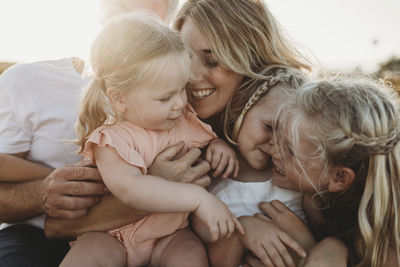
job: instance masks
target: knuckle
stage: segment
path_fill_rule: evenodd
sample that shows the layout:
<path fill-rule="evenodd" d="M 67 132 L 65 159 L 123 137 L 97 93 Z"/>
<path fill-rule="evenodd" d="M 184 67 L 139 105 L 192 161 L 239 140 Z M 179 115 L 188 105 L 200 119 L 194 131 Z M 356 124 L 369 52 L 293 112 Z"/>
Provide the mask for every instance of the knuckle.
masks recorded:
<path fill-rule="evenodd" d="M 74 173 L 73 177 L 76 178 L 81 178 L 85 177 L 86 172 L 86 168 L 77 168 Z"/>
<path fill-rule="evenodd" d="M 76 182 L 78 183 L 74 183 L 72 189 L 73 194 L 78 195 L 82 193 L 83 191 L 83 187 L 82 183 Z"/>

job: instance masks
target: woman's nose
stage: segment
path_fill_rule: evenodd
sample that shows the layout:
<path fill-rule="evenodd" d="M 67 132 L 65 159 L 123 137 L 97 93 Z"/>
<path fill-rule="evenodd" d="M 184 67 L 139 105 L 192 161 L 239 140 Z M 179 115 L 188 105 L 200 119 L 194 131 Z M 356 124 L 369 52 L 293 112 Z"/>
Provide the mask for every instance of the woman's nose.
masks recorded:
<path fill-rule="evenodd" d="M 203 79 L 206 69 L 201 62 L 201 61 L 197 56 L 193 56 L 191 59 L 191 70 L 192 74 L 190 78 L 190 82 L 192 83 L 197 82 L 201 82 Z"/>

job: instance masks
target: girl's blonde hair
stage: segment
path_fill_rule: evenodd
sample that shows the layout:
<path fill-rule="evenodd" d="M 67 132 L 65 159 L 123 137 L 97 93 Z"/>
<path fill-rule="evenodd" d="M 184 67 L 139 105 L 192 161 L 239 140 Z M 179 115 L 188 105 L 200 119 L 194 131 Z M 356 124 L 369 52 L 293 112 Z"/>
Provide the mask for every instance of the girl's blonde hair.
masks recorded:
<path fill-rule="evenodd" d="M 257 88 L 245 103 L 244 99 L 242 99 L 241 104 L 235 109 L 225 109 L 224 134 L 228 141 L 235 145 L 237 145 L 236 141 L 238 137 L 243 120 L 248 111 L 263 97 L 268 93 L 270 89 L 276 86 L 282 87 L 282 90 L 296 89 L 306 82 L 307 78 L 302 72 L 294 68 L 283 66 L 270 66 L 265 70 L 263 79 L 254 80 L 254 88 Z M 234 121 L 233 128 L 228 128 L 229 124 L 227 120 L 229 116 Z"/>
<path fill-rule="evenodd" d="M 228 110 L 241 110 L 246 102 L 257 89 L 257 79 L 264 80 L 268 67 L 274 65 L 288 66 L 293 68 L 311 70 L 309 62 L 298 50 L 272 15 L 262 0 L 187 0 L 178 13 L 174 27 L 180 31 L 186 19 L 190 19 L 199 29 L 210 46 L 213 55 L 220 64 L 228 69 L 245 77 L 241 85 L 237 89 L 227 107 Z M 222 115 L 224 121 L 232 126 L 236 119 L 230 111 Z"/>
<path fill-rule="evenodd" d="M 292 144 L 292 152 L 297 158 L 295 164 L 300 174 L 312 184 L 300 160 L 306 161 L 318 159 L 323 163 L 324 171 L 320 178 L 321 183 L 326 180 L 328 172 L 334 167 L 343 166 L 351 168 L 356 174 L 355 180 L 347 190 L 337 193 L 322 193 L 329 206 L 323 211 L 327 219 L 326 228 L 332 234 L 344 239 L 349 246 L 350 251 L 355 247 L 353 257 L 359 266 L 384 266 L 388 251 L 390 247 L 394 249 L 400 263 L 400 143 L 400 117 L 396 94 L 390 87 L 365 79 L 349 79 L 338 78 L 317 82 L 308 83 L 299 89 L 293 101 L 285 104 L 280 113 L 281 118 L 277 134 L 286 138 L 280 142 L 280 152 L 287 150 L 287 144 Z M 299 135 L 298 128 L 306 123 L 310 130 L 309 134 L 305 137 L 314 148 L 313 152 L 303 156 L 297 149 L 299 145 Z M 320 185 L 313 185 L 316 190 L 321 190 Z"/>
<path fill-rule="evenodd" d="M 132 13 L 115 18 L 105 25 L 92 44 L 90 58 L 90 62 L 93 73 L 93 80 L 83 93 L 80 110 L 76 127 L 78 138 L 77 144 L 80 145 L 82 151 L 88 135 L 100 125 L 113 123 L 119 119 L 118 113 L 114 112 L 106 95 L 107 89 L 111 89 L 119 95 L 124 95 L 132 89 L 140 86 L 145 82 L 149 84 L 158 77 L 163 70 L 176 66 L 170 66 L 176 64 L 182 65 L 182 70 L 188 69 L 189 59 L 180 37 L 180 33 L 171 29 L 157 18 L 143 13 Z M 166 58 L 170 60 L 160 60 Z"/>

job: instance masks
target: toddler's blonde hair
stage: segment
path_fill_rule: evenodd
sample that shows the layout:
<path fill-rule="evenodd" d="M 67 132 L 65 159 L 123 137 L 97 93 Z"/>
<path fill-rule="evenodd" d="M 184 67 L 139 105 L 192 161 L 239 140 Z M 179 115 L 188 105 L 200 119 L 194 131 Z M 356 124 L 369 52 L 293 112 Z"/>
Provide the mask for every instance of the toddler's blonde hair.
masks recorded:
<path fill-rule="evenodd" d="M 145 83 L 149 84 L 158 77 L 163 70 L 173 67 L 181 67 L 182 71 L 189 68 L 189 57 L 184 48 L 179 32 L 172 30 L 157 18 L 145 13 L 132 13 L 115 18 L 105 25 L 94 41 L 91 48 L 90 62 L 93 73 L 93 80 L 86 89 L 81 100 L 81 105 L 76 128 L 78 139 L 77 144 L 80 145 L 82 151 L 88 135 L 100 125 L 113 123 L 119 119 L 119 115 L 114 112 L 106 95 L 107 88 L 114 90 L 121 96 Z"/>
<path fill-rule="evenodd" d="M 322 190 L 321 185 L 332 168 L 342 166 L 351 168 L 356 174 L 355 180 L 347 190 L 337 193 L 320 192 L 327 202 L 328 206 L 323 212 L 328 219 L 327 224 L 334 234 L 346 240 L 350 250 L 355 247 L 354 259 L 359 262 L 357 266 L 384 266 L 389 247 L 394 249 L 400 263 L 400 123 L 400 117 L 397 96 L 394 90 L 382 83 L 377 83 L 367 79 L 352 79 L 337 78 L 308 83 L 299 89 L 293 101 L 285 104 L 279 115 L 281 119 L 277 135 L 286 138 L 280 141 L 280 153 L 285 154 L 287 143 L 291 144 L 293 154 L 297 156 L 294 163 L 299 174 L 306 179 L 317 191 Z M 317 160 L 322 163 L 324 168 L 319 184 L 313 184 L 301 161 Z M 310 130 L 305 138 L 313 146 L 313 152 L 302 155 L 298 149 L 300 140 L 299 128 L 306 123 Z"/>

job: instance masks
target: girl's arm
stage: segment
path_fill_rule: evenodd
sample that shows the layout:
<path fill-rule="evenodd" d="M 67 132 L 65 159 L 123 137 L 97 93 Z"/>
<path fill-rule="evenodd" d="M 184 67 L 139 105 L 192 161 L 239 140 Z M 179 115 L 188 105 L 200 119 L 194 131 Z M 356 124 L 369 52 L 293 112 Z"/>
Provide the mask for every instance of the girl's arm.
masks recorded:
<path fill-rule="evenodd" d="M 142 174 L 139 168 L 131 165 L 121 158 L 114 148 L 108 147 L 96 147 L 94 150 L 94 155 L 96 159 L 96 164 L 105 184 L 110 192 L 119 199 L 126 205 L 136 209 L 148 212 L 193 212 L 198 208 L 202 200 L 206 195 L 206 191 L 201 187 L 190 184 L 172 182 L 156 176 Z"/>
<path fill-rule="evenodd" d="M 127 163 L 120 157 L 114 148 L 108 147 L 96 147 L 94 151 L 96 162 L 105 184 L 112 193 L 124 203 L 129 206 L 136 209 L 149 212 L 193 212 L 205 222 L 211 233 L 211 240 L 215 241 L 226 236 L 234 232 L 235 228 L 244 235 L 244 231 L 240 223 L 224 204 L 211 194 L 201 187 L 196 185 L 184 183 L 172 182 L 156 176 L 146 175 L 142 175 L 138 168 Z"/>
<path fill-rule="evenodd" d="M 74 238 L 87 232 L 94 231 L 105 231 L 118 228 L 141 219 L 145 214 L 126 206 L 120 201 L 110 194 L 109 196 L 103 198 L 100 203 L 89 209 L 88 214 L 82 218 L 69 220 L 56 219 L 48 217 L 45 224 L 45 232 L 48 238 Z M 181 142 L 176 145 L 172 146 L 159 154 L 148 171 L 153 175 L 159 176 L 174 181 L 193 183 L 203 186 L 208 186 L 210 178 L 205 176 L 210 168 L 208 163 L 204 161 L 194 164 L 198 159 L 202 152 L 197 148 L 192 148 L 185 155 L 175 160 L 175 156 L 182 150 L 184 142 Z"/>

